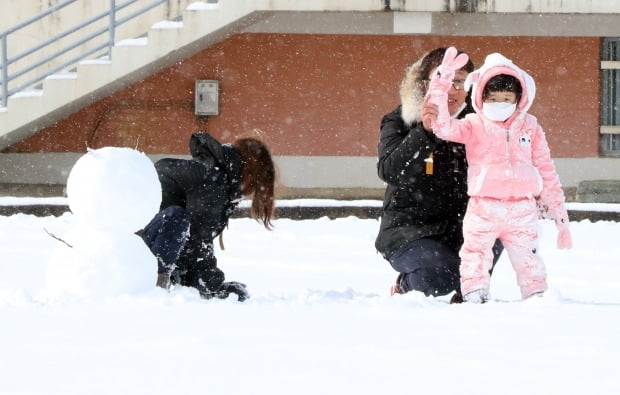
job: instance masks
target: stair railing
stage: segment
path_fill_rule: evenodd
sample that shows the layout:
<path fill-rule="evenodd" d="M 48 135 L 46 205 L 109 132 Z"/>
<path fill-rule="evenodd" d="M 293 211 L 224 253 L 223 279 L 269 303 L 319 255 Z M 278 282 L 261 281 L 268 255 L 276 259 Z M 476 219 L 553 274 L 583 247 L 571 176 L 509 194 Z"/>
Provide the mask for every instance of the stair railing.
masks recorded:
<path fill-rule="evenodd" d="M 115 42 L 115 32 L 117 27 L 168 1 L 169 0 L 152 0 L 137 10 L 123 17 L 118 16 L 119 11 L 140 0 L 130 0 L 117 4 L 116 0 L 109 0 L 109 9 L 53 36 L 34 46 L 12 56 L 8 56 L 8 46 L 14 33 L 47 17 L 78 0 L 65 0 L 18 24 L 0 33 L 0 68 L 1 72 L 0 107 L 6 107 L 8 97 L 16 93 L 35 86 L 49 76 L 57 72 L 74 66 L 79 62 L 94 54 L 106 55 L 111 57 L 112 48 Z M 108 24 L 84 35 L 48 55 L 29 62 L 22 62 L 20 69 L 14 70 L 16 62 L 22 60 L 65 37 L 71 34 L 93 26 L 104 18 L 108 18 Z M 44 71 L 36 71 L 42 66 L 68 52 L 103 35 L 107 35 L 105 42 L 96 44 L 87 50 Z M 23 81 L 15 82 L 19 78 L 32 71 L 33 76 Z"/>

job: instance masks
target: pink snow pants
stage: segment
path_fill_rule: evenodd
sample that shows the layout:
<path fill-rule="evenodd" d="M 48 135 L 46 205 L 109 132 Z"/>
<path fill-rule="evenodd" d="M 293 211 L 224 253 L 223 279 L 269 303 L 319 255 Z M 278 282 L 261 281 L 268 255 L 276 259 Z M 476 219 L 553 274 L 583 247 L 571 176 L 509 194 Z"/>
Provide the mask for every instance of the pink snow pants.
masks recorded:
<path fill-rule="evenodd" d="M 538 254 L 538 240 L 539 236 L 538 215 L 535 199 L 503 200 L 478 197 L 471 197 L 469 201 L 463 224 L 464 243 L 460 251 L 461 263 L 460 269 L 461 281 L 461 287 L 463 294 L 482 289 L 488 291 L 490 284 L 490 274 L 493 258 L 492 248 L 497 237 L 501 240 L 507 252 L 516 275 L 522 298 L 526 298 L 536 293 L 547 291 L 546 273 L 543 261 Z"/>

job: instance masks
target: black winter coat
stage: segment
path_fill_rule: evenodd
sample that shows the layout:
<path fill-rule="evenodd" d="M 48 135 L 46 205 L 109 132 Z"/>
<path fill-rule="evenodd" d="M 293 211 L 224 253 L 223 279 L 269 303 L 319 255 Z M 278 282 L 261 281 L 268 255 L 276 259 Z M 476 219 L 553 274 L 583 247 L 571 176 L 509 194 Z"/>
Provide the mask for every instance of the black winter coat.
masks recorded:
<path fill-rule="evenodd" d="M 415 120 L 408 127 L 403 119 L 400 106 L 392 112 L 384 116 L 381 123 L 381 133 L 378 148 L 378 176 L 388 184 L 385 193 L 380 229 L 375 245 L 378 251 L 387 259 L 396 251 L 411 241 L 426 237 L 433 237 L 443 241 L 458 252 L 463 242 L 462 229 L 462 221 L 468 200 L 466 184 L 467 164 L 463 145 L 445 141 L 424 130 L 421 121 Z M 432 174 L 427 174 L 427 164 L 432 153 Z M 461 116 L 471 112 L 471 108 L 462 111 Z"/>
<path fill-rule="evenodd" d="M 190 236 L 180 259 L 188 262 L 179 262 L 180 266 L 193 267 L 197 259 L 202 264 L 195 269 L 202 271 L 216 267 L 216 260 L 213 254 L 213 239 L 221 233 L 228 224 L 229 219 L 242 197 L 240 184 L 241 164 L 238 150 L 231 145 L 223 145 L 206 133 L 199 132 L 192 135 L 189 146 L 192 160 L 169 158 L 159 160 L 155 165 L 162 188 L 162 196 L 161 209 L 174 205 L 183 207 L 191 217 Z"/>

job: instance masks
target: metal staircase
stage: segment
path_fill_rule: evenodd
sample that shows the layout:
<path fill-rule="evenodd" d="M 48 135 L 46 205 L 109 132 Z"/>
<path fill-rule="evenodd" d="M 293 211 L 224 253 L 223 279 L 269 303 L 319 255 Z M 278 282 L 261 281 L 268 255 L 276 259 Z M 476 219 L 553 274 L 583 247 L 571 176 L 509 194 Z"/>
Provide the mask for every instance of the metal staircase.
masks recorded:
<path fill-rule="evenodd" d="M 91 18 L 80 25 L 68 30 L 86 29 L 93 20 L 108 18 L 108 27 L 81 38 L 70 46 L 74 48 L 97 35 L 107 35 L 109 40 L 76 58 L 35 76 L 24 82 L 18 81 L 18 77 L 68 50 L 64 49 L 33 63 L 18 71 L 13 71 L 10 65 L 28 54 L 37 51 L 59 37 L 54 37 L 11 58 L 7 58 L 6 45 L 11 33 L 45 15 L 39 15 L 19 25 L 0 34 L 0 41 L 2 45 L 2 94 L 0 106 L 0 150 L 33 134 L 39 129 L 48 125 L 115 90 L 134 82 L 175 62 L 219 40 L 244 25 L 243 19 L 256 9 L 255 1 L 221 1 L 217 3 L 198 2 L 192 3 L 184 10 L 180 21 L 163 21 L 153 24 L 145 36 L 139 38 L 114 42 L 114 30 L 128 19 L 137 17 L 147 10 L 167 0 L 154 0 L 134 15 L 119 20 L 114 17 L 120 9 L 136 0 L 129 0 L 118 5 L 114 0 L 110 0 L 110 8 L 107 13 Z M 44 12 L 48 14 L 77 0 L 67 0 Z M 99 54 L 95 59 L 88 59 L 94 52 Z"/>

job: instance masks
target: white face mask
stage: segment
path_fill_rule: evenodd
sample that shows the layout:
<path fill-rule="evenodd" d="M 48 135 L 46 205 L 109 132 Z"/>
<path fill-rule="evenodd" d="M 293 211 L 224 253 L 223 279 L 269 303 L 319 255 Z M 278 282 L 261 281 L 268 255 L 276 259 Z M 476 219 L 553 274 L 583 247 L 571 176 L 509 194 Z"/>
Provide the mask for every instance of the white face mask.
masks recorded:
<path fill-rule="evenodd" d="M 516 110 L 516 103 L 500 102 L 485 102 L 482 106 L 482 112 L 485 117 L 491 120 L 496 121 L 504 121 L 510 117 Z"/>

